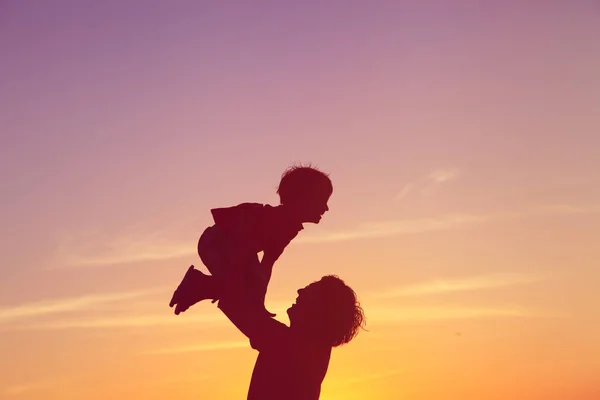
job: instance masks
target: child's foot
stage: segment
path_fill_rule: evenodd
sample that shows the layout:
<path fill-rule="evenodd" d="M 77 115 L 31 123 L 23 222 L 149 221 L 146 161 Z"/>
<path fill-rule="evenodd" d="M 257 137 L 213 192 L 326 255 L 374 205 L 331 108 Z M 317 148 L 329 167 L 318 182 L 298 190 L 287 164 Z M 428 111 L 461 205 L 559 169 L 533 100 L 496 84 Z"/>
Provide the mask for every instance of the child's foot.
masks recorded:
<path fill-rule="evenodd" d="M 175 310 L 175 314 L 177 315 L 185 311 L 190 307 L 200 301 L 210 298 L 207 294 L 207 288 L 209 276 L 195 269 L 193 265 L 188 268 L 188 269 L 177 289 L 175 291 L 170 302 L 169 306 L 172 307 L 176 305 Z"/>
<path fill-rule="evenodd" d="M 169 306 L 172 307 L 176 304 L 182 299 L 183 295 L 187 290 L 189 286 L 189 282 L 194 270 L 195 270 L 193 265 L 189 267 L 180 283 L 177 288 L 174 292 L 171 300 Z"/>

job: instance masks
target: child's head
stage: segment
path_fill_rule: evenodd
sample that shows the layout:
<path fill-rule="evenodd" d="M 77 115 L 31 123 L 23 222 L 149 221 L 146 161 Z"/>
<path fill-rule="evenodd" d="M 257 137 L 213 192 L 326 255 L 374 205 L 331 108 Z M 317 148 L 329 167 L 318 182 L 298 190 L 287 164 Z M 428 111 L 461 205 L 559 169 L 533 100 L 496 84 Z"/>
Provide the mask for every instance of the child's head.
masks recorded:
<path fill-rule="evenodd" d="M 293 210 L 303 222 L 307 222 L 318 223 L 325 212 L 329 210 L 327 203 L 333 191 L 333 185 L 328 175 L 311 166 L 300 166 L 289 167 L 283 174 L 277 192 L 280 197 L 280 203 L 285 206 Z"/>

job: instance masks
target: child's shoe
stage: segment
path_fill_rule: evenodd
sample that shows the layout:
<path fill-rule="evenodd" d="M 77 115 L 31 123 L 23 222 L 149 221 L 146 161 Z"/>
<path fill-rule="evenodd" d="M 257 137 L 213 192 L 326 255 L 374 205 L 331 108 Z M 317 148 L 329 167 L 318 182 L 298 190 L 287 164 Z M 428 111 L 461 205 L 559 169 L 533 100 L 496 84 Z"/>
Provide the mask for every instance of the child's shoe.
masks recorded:
<path fill-rule="evenodd" d="M 200 301 L 210 298 L 205 289 L 207 284 L 206 280 L 209 276 L 195 269 L 193 265 L 188 268 L 181 282 L 175 291 L 170 302 L 169 306 L 172 307 L 176 304 L 175 313 L 177 315 L 185 311 L 190 307 Z"/>

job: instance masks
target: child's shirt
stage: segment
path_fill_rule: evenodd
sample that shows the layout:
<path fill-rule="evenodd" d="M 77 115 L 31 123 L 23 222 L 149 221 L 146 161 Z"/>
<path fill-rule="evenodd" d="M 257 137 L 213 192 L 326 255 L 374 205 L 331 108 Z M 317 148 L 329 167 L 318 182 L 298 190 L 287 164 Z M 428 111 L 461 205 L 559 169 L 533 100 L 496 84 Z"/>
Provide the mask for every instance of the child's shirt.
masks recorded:
<path fill-rule="evenodd" d="M 274 255 L 276 259 L 303 228 L 302 224 L 289 218 L 280 206 L 275 207 L 256 203 L 243 203 L 234 207 L 212 209 L 211 212 L 216 226 L 233 236 L 234 240 L 240 240 L 254 252 L 264 251 Z"/>

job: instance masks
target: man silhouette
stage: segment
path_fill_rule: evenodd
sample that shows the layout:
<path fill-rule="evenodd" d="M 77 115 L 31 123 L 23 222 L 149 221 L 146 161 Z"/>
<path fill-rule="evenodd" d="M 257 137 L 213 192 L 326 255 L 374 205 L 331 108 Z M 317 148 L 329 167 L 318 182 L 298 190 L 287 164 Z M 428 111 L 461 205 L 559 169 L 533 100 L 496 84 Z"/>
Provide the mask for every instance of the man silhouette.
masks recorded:
<path fill-rule="evenodd" d="M 356 336 L 364 321 L 364 315 L 354 291 L 335 275 L 329 275 L 298 290 L 298 296 L 295 303 L 287 310 L 290 322 L 289 327 L 271 317 L 245 301 L 243 274 L 240 270 L 243 263 L 239 263 L 231 272 L 225 282 L 225 287 L 219 288 L 220 298 L 218 306 L 237 328 L 250 339 L 251 347 L 259 351 L 252 376 L 247 400 L 316 400 L 320 397 L 321 385 L 327 371 L 332 348 L 349 342 Z M 203 274 L 200 282 L 205 293 L 209 293 L 215 285 L 213 277 Z"/>

